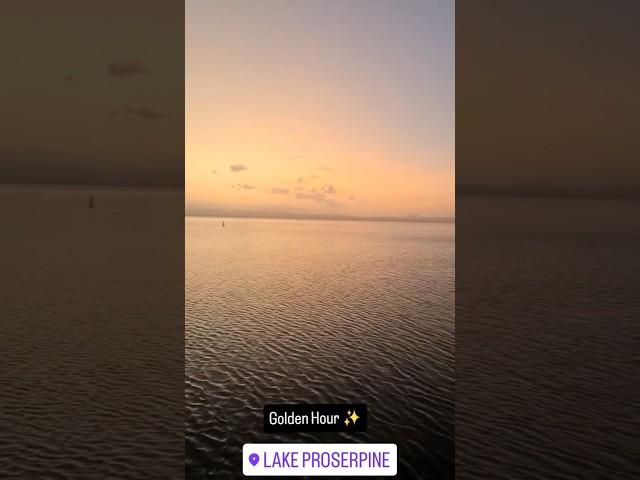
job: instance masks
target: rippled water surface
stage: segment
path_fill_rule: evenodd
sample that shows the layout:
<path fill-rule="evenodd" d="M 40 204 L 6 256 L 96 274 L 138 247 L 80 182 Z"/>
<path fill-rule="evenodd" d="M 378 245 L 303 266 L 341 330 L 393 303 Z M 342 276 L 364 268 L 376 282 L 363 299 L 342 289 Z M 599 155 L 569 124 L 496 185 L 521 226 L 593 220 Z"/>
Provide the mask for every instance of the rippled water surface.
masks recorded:
<path fill-rule="evenodd" d="M 123 189 L 72 187 L 1 187 L 0 192 L 0 361 L 0 479 L 65 479 L 92 480 L 115 479 L 177 479 L 183 477 L 183 301 L 182 281 L 183 193 L 150 189 Z M 88 194 L 94 194 L 96 209 L 87 208 Z"/>
<path fill-rule="evenodd" d="M 595 479 L 637 480 L 640 476 L 640 446 L 638 376 L 640 361 L 640 225 L 637 221 L 637 202 L 559 199 L 478 198 L 470 197 L 457 200 L 456 348 L 456 478 L 466 480 L 493 479 L 552 480 Z"/>
<path fill-rule="evenodd" d="M 224 229 L 218 219 L 186 218 L 186 468 L 188 478 L 241 478 L 241 445 L 247 442 L 297 441 L 304 442 L 389 442 L 398 444 L 399 478 L 453 478 L 454 346 L 454 226 L 450 224 L 385 223 L 278 220 L 227 219 Z M 369 430 L 360 434 L 266 434 L 262 432 L 262 408 L 265 403 L 364 402 L 369 406 Z"/>

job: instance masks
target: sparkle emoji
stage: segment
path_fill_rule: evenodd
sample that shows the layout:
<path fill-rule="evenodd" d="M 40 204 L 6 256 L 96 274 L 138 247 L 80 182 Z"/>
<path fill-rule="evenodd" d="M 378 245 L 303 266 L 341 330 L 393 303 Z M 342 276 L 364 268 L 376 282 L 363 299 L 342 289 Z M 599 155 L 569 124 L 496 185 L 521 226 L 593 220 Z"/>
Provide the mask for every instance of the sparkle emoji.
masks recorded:
<path fill-rule="evenodd" d="M 346 426 L 348 426 L 350 422 L 354 425 L 356 424 L 356 421 L 361 417 L 359 417 L 354 408 L 353 412 L 349 410 L 347 413 L 347 417 L 344 422 Z"/>
<path fill-rule="evenodd" d="M 352 414 L 351 414 L 349 418 L 350 418 L 355 426 L 356 422 L 360 417 L 356 414 L 355 409 Z"/>

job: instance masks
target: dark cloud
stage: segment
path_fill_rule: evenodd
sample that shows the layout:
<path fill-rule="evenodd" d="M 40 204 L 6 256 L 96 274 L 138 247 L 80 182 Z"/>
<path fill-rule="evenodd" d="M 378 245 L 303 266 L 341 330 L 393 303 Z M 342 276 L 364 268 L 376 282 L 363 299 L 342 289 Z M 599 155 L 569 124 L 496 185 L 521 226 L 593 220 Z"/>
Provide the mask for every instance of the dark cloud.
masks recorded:
<path fill-rule="evenodd" d="M 233 172 L 237 172 L 244 171 L 248 169 L 244 164 L 234 164 L 230 165 L 230 170 Z"/>
<path fill-rule="evenodd" d="M 278 194 L 287 194 L 289 193 L 289 189 L 283 188 L 272 188 L 271 191 L 271 193 Z"/>
<path fill-rule="evenodd" d="M 152 109 L 141 107 L 143 108 L 137 108 L 125 107 L 124 113 L 129 116 L 145 120 L 152 120 L 166 117 L 167 115 Z"/>
<path fill-rule="evenodd" d="M 217 174 L 217 170 L 212 170 L 211 173 L 216 174 Z"/>
<path fill-rule="evenodd" d="M 124 78 L 137 75 L 145 74 L 149 73 L 148 72 L 147 68 L 142 65 L 141 62 L 134 60 L 128 60 L 124 61 L 114 62 L 107 64 L 107 71 L 108 75 L 117 78 Z"/>
<path fill-rule="evenodd" d="M 233 185 L 230 187 L 234 188 L 246 190 L 252 190 L 256 188 L 256 187 L 251 185 L 245 184 L 235 184 L 237 185 Z"/>

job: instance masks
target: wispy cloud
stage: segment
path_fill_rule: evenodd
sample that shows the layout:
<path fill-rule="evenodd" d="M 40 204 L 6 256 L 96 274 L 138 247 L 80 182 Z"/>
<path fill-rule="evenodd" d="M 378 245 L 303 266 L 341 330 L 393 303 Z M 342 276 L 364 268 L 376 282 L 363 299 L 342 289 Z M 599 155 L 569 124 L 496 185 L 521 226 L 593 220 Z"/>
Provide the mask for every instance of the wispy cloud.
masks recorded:
<path fill-rule="evenodd" d="M 321 170 L 326 171 L 328 172 L 334 170 L 330 167 L 324 166 L 319 166 L 321 167 L 317 167 Z"/>
<path fill-rule="evenodd" d="M 321 193 L 316 193 L 312 192 L 310 193 L 302 192 L 296 194 L 296 198 L 298 199 L 307 200 L 312 200 L 316 202 L 321 203 L 325 201 L 325 195 Z"/>
<path fill-rule="evenodd" d="M 252 190 L 256 188 L 256 187 L 251 185 L 245 184 L 235 184 L 230 187 L 232 188 L 247 190 Z"/>
<path fill-rule="evenodd" d="M 126 60 L 122 61 L 112 62 L 107 64 L 107 72 L 109 76 L 119 79 L 148 73 L 148 69 L 139 61 L 135 60 Z"/>
<path fill-rule="evenodd" d="M 271 191 L 271 193 L 276 194 L 287 194 L 289 193 L 289 189 L 283 188 L 272 188 Z"/>
<path fill-rule="evenodd" d="M 333 194 L 337 193 L 333 185 L 325 185 L 321 190 L 323 193 L 328 194 Z"/>
<path fill-rule="evenodd" d="M 238 172 L 248 170 L 248 168 L 243 164 L 237 163 L 239 164 L 234 164 L 230 165 L 230 170 L 233 172 Z"/>
<path fill-rule="evenodd" d="M 308 200 L 312 201 L 316 203 L 322 204 L 333 207 L 344 207 L 344 205 L 337 201 L 332 198 L 327 197 L 325 193 L 317 192 L 314 190 L 308 192 L 304 192 L 296 193 L 295 198 L 301 200 Z"/>

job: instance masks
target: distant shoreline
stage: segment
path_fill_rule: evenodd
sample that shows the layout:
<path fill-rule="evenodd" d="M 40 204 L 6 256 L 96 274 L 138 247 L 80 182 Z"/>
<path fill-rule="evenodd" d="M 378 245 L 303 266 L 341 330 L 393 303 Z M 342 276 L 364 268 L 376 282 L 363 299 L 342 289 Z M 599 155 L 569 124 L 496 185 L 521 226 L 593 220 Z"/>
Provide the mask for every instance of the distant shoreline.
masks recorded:
<path fill-rule="evenodd" d="M 456 186 L 456 197 L 500 197 L 523 198 L 556 199 L 604 200 L 640 200 L 640 188 L 630 187 L 582 187 L 532 188 L 500 186 Z"/>
<path fill-rule="evenodd" d="M 310 220 L 333 221 L 351 221 L 374 222 L 407 223 L 440 223 L 455 224 L 455 218 L 451 217 L 397 217 L 375 216 L 343 216 L 321 215 L 281 215 L 275 214 L 269 215 L 247 214 L 223 214 L 217 215 L 210 213 L 203 213 L 191 212 L 185 214 L 185 218 L 191 217 L 196 218 L 238 219 L 277 220 Z"/>
<path fill-rule="evenodd" d="M 184 191 L 184 187 L 178 187 L 158 185 L 134 184 L 89 184 L 71 183 L 67 184 L 57 183 L 4 183 L 0 182 L 0 190 L 81 190 L 92 189 L 115 190 L 151 190 Z"/>
<path fill-rule="evenodd" d="M 19 191 L 23 192 L 32 191 L 63 191 L 67 192 L 72 191 L 129 191 L 133 190 L 150 191 L 184 192 L 183 188 L 164 186 L 138 185 L 121 185 L 99 184 L 52 184 L 42 183 L 30 184 L 8 183 L 0 183 L 0 191 Z"/>

